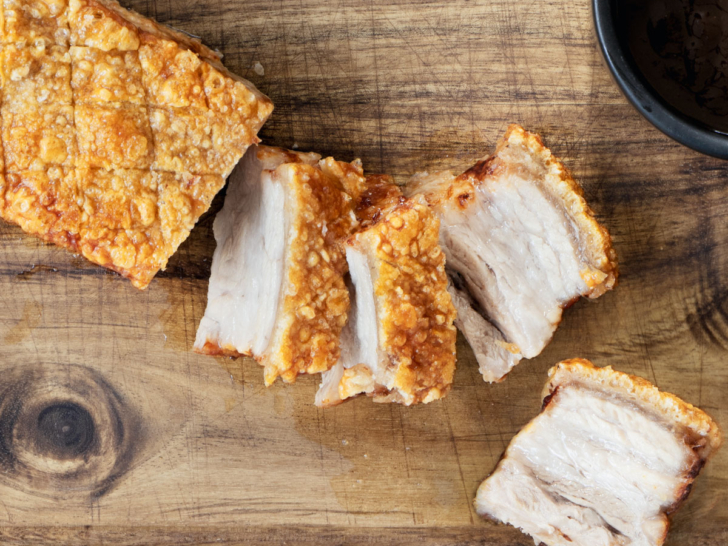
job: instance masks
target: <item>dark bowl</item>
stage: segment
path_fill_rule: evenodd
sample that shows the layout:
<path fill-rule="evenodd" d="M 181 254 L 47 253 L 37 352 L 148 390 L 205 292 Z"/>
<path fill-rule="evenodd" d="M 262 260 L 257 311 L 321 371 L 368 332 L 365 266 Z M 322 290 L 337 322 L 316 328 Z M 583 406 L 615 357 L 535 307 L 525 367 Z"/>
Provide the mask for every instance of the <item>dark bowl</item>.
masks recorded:
<path fill-rule="evenodd" d="M 620 26 L 617 20 L 617 0 L 592 0 L 595 28 L 601 51 L 614 78 L 624 94 L 639 112 L 658 129 L 676 141 L 699 152 L 723 159 L 728 159 L 728 135 L 717 131 L 683 114 L 665 102 L 646 80 L 638 68 L 626 44 L 624 36 L 620 35 Z"/>

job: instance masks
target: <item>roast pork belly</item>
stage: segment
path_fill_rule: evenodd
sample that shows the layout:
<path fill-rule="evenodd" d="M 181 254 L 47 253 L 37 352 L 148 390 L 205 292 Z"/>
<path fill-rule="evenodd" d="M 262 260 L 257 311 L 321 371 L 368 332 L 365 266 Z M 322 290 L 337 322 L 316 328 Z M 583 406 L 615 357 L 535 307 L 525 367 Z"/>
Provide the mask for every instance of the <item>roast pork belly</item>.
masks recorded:
<path fill-rule="evenodd" d="M 259 145 L 246 153 L 239 169 L 233 174 L 224 205 L 214 222 L 214 232 L 217 245 L 213 258 L 207 308 L 198 330 L 194 348 L 199 353 L 235 356 L 252 356 L 265 366 L 265 384 L 271 384 L 279 375 L 285 382 L 293 382 L 298 374 L 323 372 L 331 368 L 339 359 L 341 330 L 345 323 L 349 306 L 349 294 L 344 282 L 347 265 L 340 241 L 350 235 L 357 224 L 354 209 L 355 202 L 344 188 L 364 185 L 360 162 L 342 163 L 329 158 L 322 161 L 318 155 L 297 153 Z"/>
<path fill-rule="evenodd" d="M 721 434 L 715 422 L 703 412 L 673 395 L 662 392 L 645 380 L 615 371 L 608 367 L 598 369 L 585 359 L 564 361 L 550 370 L 541 413 L 515 436 L 493 474 L 480 485 L 475 502 L 478 513 L 515 526 L 532 536 L 536 544 L 543 543 L 549 546 L 657 546 L 664 543 L 669 525 L 667 515 L 676 510 L 688 495 L 694 480 L 707 460 L 721 444 Z"/>
<path fill-rule="evenodd" d="M 115 0 L 6 0 L 0 10 L 0 217 L 32 235 L 53 243 L 130 279 L 134 286 L 144 290 L 188 236 L 249 146 L 258 142 L 257 134 L 273 110 L 273 104 L 249 82 L 227 71 L 219 62 L 221 56 L 191 37 L 123 8 Z"/>
<path fill-rule="evenodd" d="M 409 405 L 421 402 L 426 403 L 443 397 L 449 391 L 455 368 L 455 311 L 447 290 L 444 255 L 438 243 L 439 221 L 424 202 L 404 198 L 387 177 L 369 177 L 366 191 L 358 198 L 357 215 L 362 225 L 344 244 L 352 285 L 352 306 L 348 322 L 342 334 L 341 359 L 334 368 L 323 374 L 321 387 L 316 398 L 316 404 L 325 407 L 334 405 L 352 396 L 365 393 L 378 402 L 396 402 Z"/>
<path fill-rule="evenodd" d="M 536 357 L 549 342 L 561 319 L 562 310 L 581 296 L 595 298 L 614 287 L 617 277 L 616 257 L 608 232 L 596 221 L 577 184 L 564 166 L 543 144 L 540 138 L 513 124 L 498 145 L 494 154 L 457 177 L 450 172 L 416 174 L 407 185 L 406 195 L 422 195 L 441 219 L 440 241 L 447 257 L 448 271 L 456 288 L 464 296 L 455 299 L 462 331 L 473 347 L 486 381 L 500 381 L 520 359 Z M 490 349 L 486 347 L 492 338 L 496 346 Z"/>

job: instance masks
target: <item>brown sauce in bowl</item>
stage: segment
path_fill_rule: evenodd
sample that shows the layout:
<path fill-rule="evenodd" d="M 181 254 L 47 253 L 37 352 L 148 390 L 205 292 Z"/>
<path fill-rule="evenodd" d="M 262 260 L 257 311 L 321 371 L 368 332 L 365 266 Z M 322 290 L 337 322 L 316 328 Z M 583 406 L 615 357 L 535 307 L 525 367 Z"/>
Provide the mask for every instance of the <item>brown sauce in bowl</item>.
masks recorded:
<path fill-rule="evenodd" d="M 621 33 L 638 68 L 652 88 L 673 108 L 717 131 L 728 133 L 728 0 L 617 0 L 617 15 Z"/>

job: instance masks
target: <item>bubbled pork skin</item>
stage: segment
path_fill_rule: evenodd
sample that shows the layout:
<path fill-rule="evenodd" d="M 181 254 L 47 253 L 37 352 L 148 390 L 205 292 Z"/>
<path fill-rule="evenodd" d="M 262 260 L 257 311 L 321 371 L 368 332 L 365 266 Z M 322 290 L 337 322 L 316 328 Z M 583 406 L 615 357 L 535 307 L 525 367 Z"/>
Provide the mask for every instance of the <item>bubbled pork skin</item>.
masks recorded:
<path fill-rule="evenodd" d="M 273 110 L 273 104 L 249 82 L 227 71 L 219 62 L 219 55 L 190 37 L 126 9 L 113 0 L 14 1 L 4 2 L 0 34 L 3 81 L 0 91 L 2 127 L 0 134 L 0 216 L 28 233 L 65 248 L 130 279 L 134 286 L 144 290 L 189 234 L 248 147 L 258 141 L 257 134 Z"/>

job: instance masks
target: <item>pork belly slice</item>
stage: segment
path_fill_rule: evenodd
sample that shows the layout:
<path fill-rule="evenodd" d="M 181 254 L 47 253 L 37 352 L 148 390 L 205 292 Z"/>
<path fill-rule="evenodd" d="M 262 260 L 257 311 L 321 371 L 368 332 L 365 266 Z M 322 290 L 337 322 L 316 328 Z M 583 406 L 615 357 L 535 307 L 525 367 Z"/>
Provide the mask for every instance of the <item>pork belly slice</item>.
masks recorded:
<path fill-rule="evenodd" d="M 492 155 L 458 176 L 448 172 L 418 174 L 407 184 L 406 195 L 422 195 L 441 219 L 440 241 L 447 257 L 448 271 L 456 287 L 465 297 L 455 299 L 461 330 L 475 350 L 485 381 L 500 381 L 520 359 L 536 357 L 549 342 L 561 319 L 562 310 L 581 296 L 595 298 L 614 287 L 617 277 L 616 257 L 608 232 L 596 221 L 577 184 L 564 166 L 543 144 L 539 137 L 512 124 Z M 494 337 L 497 347 L 491 350 L 485 347 Z"/>
<path fill-rule="evenodd" d="M 353 199 L 344 190 L 344 184 L 354 184 L 357 177 L 363 180 L 360 162 L 349 164 L 327 159 L 323 160 L 316 154 L 305 154 L 261 146 L 251 148 L 244 157 L 240 168 L 233 174 L 223 209 L 216 217 L 213 228 L 217 245 L 213 258 L 207 308 L 198 330 L 194 350 L 204 354 L 254 357 L 265 366 L 265 382 L 270 385 L 279 375 L 287 382 L 293 382 L 298 374 L 323 372 L 332 367 L 339 358 L 339 337 L 349 309 L 349 296 L 344 281 L 346 261 L 339 242 L 351 233 L 356 224 Z"/>
<path fill-rule="evenodd" d="M 455 311 L 448 293 L 443 254 L 438 243 L 439 222 L 424 202 L 405 199 L 397 188 L 383 177 L 370 177 L 368 190 L 360 197 L 357 211 L 362 227 L 344 243 L 352 284 L 352 304 L 348 322 L 342 334 L 342 357 L 333 369 L 323 374 L 321 387 L 316 397 L 316 405 L 323 407 L 332 406 L 352 396 L 365 393 L 378 402 L 398 402 L 406 405 L 429 402 L 444 397 L 449 390 L 455 369 L 455 349 L 456 331 L 453 325 Z"/>
<path fill-rule="evenodd" d="M 547 546 L 659 546 L 665 541 L 669 523 L 667 515 L 675 511 L 686 498 L 696 477 L 707 460 L 721 444 L 721 434 L 715 422 L 705 413 L 671 394 L 661 392 L 647 381 L 611 369 L 594 367 L 588 360 L 576 359 L 562 362 L 551 369 L 544 393 L 543 411 L 514 437 L 493 474 L 478 489 L 475 504 L 478 513 L 515 526 Z"/>

